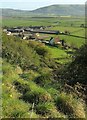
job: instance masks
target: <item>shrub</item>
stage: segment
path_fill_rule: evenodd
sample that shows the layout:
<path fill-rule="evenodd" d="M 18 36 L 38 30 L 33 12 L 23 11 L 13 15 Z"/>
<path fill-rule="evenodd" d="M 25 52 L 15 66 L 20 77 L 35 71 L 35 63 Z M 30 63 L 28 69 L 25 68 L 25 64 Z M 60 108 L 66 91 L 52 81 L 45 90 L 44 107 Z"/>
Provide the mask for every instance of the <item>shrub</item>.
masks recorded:
<path fill-rule="evenodd" d="M 40 55 L 44 57 L 49 53 L 49 51 L 43 43 L 35 42 L 36 41 L 32 42 L 28 42 L 30 43 L 28 45 L 34 49 L 37 53 L 39 55 Z"/>
<path fill-rule="evenodd" d="M 48 54 L 48 50 L 44 47 L 43 46 L 39 46 L 35 48 L 36 52 L 40 55 L 44 57 Z"/>

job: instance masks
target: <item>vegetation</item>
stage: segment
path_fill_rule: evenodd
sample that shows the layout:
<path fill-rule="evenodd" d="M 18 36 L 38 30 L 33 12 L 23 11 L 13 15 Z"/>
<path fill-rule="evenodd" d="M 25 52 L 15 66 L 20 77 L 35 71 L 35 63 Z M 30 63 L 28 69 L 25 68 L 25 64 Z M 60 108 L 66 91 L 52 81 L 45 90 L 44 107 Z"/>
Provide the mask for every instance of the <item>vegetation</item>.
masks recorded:
<path fill-rule="evenodd" d="M 63 89 L 63 87 L 65 88 L 64 84 L 63 86 L 64 81 L 61 82 L 59 77 L 59 80 L 55 78 L 54 69 L 58 70 L 60 67 L 60 65 L 54 62 L 56 61 L 51 57 L 51 52 L 49 52 L 49 48 L 44 46 L 41 42 L 36 44 L 32 42 L 27 42 L 20 39 L 18 39 L 14 37 L 9 37 L 4 34 L 3 35 L 3 73 L 4 75 L 2 80 L 3 94 L 3 117 L 25 118 L 30 118 L 30 117 L 34 118 L 49 117 L 61 117 L 65 118 L 74 117 L 81 118 L 85 118 L 85 102 L 82 102 L 80 97 L 78 100 L 78 95 L 74 94 L 73 92 L 69 93 Z M 52 63 L 50 66 L 48 63 L 52 58 Z M 76 58 L 80 57 L 78 53 Z M 32 105 L 34 105 L 33 107 L 32 109 Z M 32 110 L 33 108 L 33 112 L 32 114 Z M 29 64 L 32 63 L 33 65 Z M 69 71 L 68 74 L 70 74 Z M 19 50 L 20 47 L 20 52 Z M 41 49 L 41 54 L 40 52 Z M 48 56 L 49 53 L 49 58 Z M 72 83 L 72 78 L 71 81 Z"/>
<path fill-rule="evenodd" d="M 37 119 L 47 118 L 51 119 L 52 118 L 65 118 L 68 120 L 71 118 L 82 119 L 80 118 L 86 119 L 87 110 L 87 99 L 86 95 L 87 91 L 87 83 L 86 81 L 87 77 L 86 73 L 87 69 L 87 61 L 86 63 L 87 55 L 87 45 L 84 45 L 85 41 L 85 40 L 81 38 L 77 38 L 66 36 L 60 36 L 59 35 L 60 39 L 64 39 L 66 43 L 71 47 L 67 49 L 65 49 L 61 46 L 52 46 L 46 45 L 43 43 L 36 41 L 29 41 L 18 38 L 20 37 L 8 36 L 4 33 L 2 35 L 2 59 L 0 59 L 0 64 L 2 61 L 3 65 L 2 67 L 3 75 L 4 76 L 0 75 L 2 78 L 2 102 L 3 100 L 2 109 L 2 117 L 5 118 L 39 118 Z M 44 26 L 51 25 L 52 25 L 51 28 L 47 28 L 45 29 L 50 29 L 64 31 L 67 29 L 74 35 L 80 35 L 84 37 L 84 28 L 80 28 L 80 26 L 83 22 L 83 18 L 79 20 L 79 19 L 74 17 L 67 20 L 66 18 L 60 18 L 61 22 L 58 26 L 56 22 L 54 27 L 55 18 L 50 18 L 50 22 L 49 23 L 49 18 L 39 18 L 41 19 L 36 18 L 32 18 L 32 22 L 27 20 L 32 25 L 37 25 L 37 22 L 41 22 L 39 23 L 46 25 Z M 11 26 L 15 26 L 19 24 L 19 26 L 23 25 L 22 22 L 26 27 L 29 23 L 26 23 L 26 19 L 21 22 L 15 21 L 18 19 L 14 17 L 14 21 L 10 21 L 5 22 L 4 20 L 3 25 Z M 72 19 L 74 27 L 71 26 L 72 22 L 71 21 L 68 25 L 68 22 Z M 79 21 L 79 22 L 74 23 L 78 20 Z M 50 38 L 50 35 L 47 37 Z M 73 31 L 77 31 L 77 33 L 75 32 Z M 56 37 L 55 35 L 52 37 Z M 13 18 L 10 19 L 13 20 Z"/>

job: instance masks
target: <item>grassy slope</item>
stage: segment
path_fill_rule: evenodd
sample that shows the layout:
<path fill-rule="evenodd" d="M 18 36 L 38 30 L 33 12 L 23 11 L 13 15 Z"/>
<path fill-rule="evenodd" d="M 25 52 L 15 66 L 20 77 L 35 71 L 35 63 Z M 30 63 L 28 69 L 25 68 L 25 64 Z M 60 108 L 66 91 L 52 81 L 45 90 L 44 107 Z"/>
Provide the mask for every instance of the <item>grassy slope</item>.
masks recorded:
<path fill-rule="evenodd" d="M 60 117 L 67 118 L 71 116 L 72 117 L 74 116 L 80 118 L 84 118 L 85 116 L 85 104 L 82 102 L 81 101 L 76 94 L 72 93 L 68 93 L 65 91 L 63 91 L 64 87 L 63 84 L 57 81 L 53 78 L 54 76 L 55 75 L 51 72 L 56 68 L 52 67 L 50 68 L 50 64 L 53 64 L 53 60 L 54 61 L 52 58 L 52 63 L 51 63 L 51 60 L 49 65 L 49 63 L 48 60 L 50 56 L 47 58 L 48 55 L 44 54 L 45 56 L 42 57 L 38 51 L 38 49 L 41 50 L 46 50 L 48 49 L 49 52 L 53 53 L 52 57 L 58 57 L 64 55 L 66 56 L 66 53 L 64 51 L 57 48 L 53 48 L 53 49 L 50 48 L 45 48 L 45 46 L 41 44 L 36 42 L 28 43 L 27 42 L 28 46 L 26 46 L 26 42 L 24 41 L 22 46 L 22 42 L 19 38 L 19 40 L 14 37 L 8 37 L 6 36 L 2 39 L 4 39 L 3 44 L 3 52 L 5 56 L 3 56 L 3 77 L 2 81 L 3 95 L 2 100 L 3 98 L 3 117 L 28 118 L 39 118 L 46 117 L 44 118 L 51 117 Z M 17 57 L 15 51 L 19 48 L 21 49 L 26 48 L 26 50 L 31 49 L 30 46 L 32 46 L 32 50 L 36 51 L 38 54 L 41 61 L 39 61 L 41 65 L 41 69 L 39 65 L 38 68 L 39 66 L 38 70 L 34 70 L 34 69 L 30 67 L 28 69 L 28 67 L 24 69 L 21 67 L 18 66 L 22 65 L 18 63 L 23 62 L 25 57 L 27 60 L 28 61 L 24 63 L 28 66 L 30 66 L 28 63 L 29 60 L 33 60 L 32 56 L 31 57 L 30 59 L 27 59 L 27 55 L 24 50 L 22 51 L 21 55 L 23 55 L 21 59 L 16 64 L 14 60 L 14 54 L 16 58 Z M 4 43 L 9 40 L 10 41 L 9 48 L 5 50 L 7 43 Z M 54 54 L 54 52 L 57 52 L 58 53 L 59 50 L 60 52 L 59 54 Z M 10 56 L 11 54 L 13 58 L 11 59 L 14 61 L 11 61 Z M 14 53 L 13 51 L 12 46 L 14 46 Z M 29 51 L 32 52 L 32 55 L 36 52 Z M 17 54 L 21 53 L 20 52 L 19 50 Z M 46 60 L 44 65 L 44 61 L 42 60 Z M 34 104 L 34 106 L 32 109 L 32 105 Z M 32 110 L 33 108 L 33 113 L 31 112 Z M 17 46 L 15 46 L 16 44 L 17 42 Z M 7 58 L 6 56 L 7 54 Z"/>
<path fill-rule="evenodd" d="M 36 62 L 41 62 L 38 66 L 41 64 L 41 66 L 38 71 L 33 70 L 30 68 L 27 70 L 23 70 L 23 68 L 21 68 L 17 62 L 15 66 L 10 60 L 9 62 L 11 63 L 6 62 L 5 57 L 3 60 L 3 73 L 4 73 L 2 82 L 3 94 L 3 117 L 11 117 L 20 118 L 24 117 L 31 118 L 52 117 L 65 117 L 63 118 L 74 117 L 81 118 L 85 117 L 85 105 L 84 101 L 81 101 L 80 99 L 75 93 L 71 92 L 71 93 L 64 91 L 64 87 L 62 83 L 60 83 L 57 77 L 57 82 L 55 79 L 51 78 L 52 73 L 51 73 L 55 68 L 56 67 L 52 67 L 54 63 L 53 62 L 53 58 L 63 58 L 61 57 L 67 58 L 69 57 L 66 52 L 66 51 L 60 48 L 53 47 L 47 46 L 46 48 L 49 52 L 49 54 L 43 58 L 44 57 L 40 55 L 40 52 L 37 58 L 39 60 Z M 20 25 L 24 26 L 31 25 L 50 25 L 55 23 L 52 23 L 56 21 L 56 19 L 46 19 L 37 20 L 33 18 L 33 21 L 23 20 L 14 19 L 7 20 L 3 20 L 3 25 L 14 26 Z M 82 39 L 65 36 L 60 36 L 60 38 L 64 38 L 68 43 L 72 44 L 72 42 L 77 46 L 79 47 L 84 43 Z M 77 28 L 72 28 L 63 22 L 65 21 L 63 19 L 61 25 L 65 26 L 64 27 L 58 26 L 59 27 L 54 27 L 51 29 L 58 30 L 56 29 L 63 31 L 69 28 L 70 32 L 81 29 L 79 27 Z M 32 50 L 31 51 L 33 56 L 33 50 L 35 50 L 36 56 L 37 56 L 38 50 L 40 51 L 44 50 L 44 47 L 36 43 L 31 43 L 33 44 L 29 45 L 29 52 L 30 48 L 32 46 Z M 7 45 L 6 41 L 10 40 L 10 38 L 6 40 L 6 37 L 5 40 L 3 44 L 8 46 L 12 48 L 10 50 L 17 49 L 13 51 L 8 51 L 12 54 L 12 57 L 18 49 L 18 47 L 13 44 L 18 41 L 18 40 L 12 43 Z M 21 54 L 22 55 L 23 53 L 23 59 L 27 58 L 27 56 L 29 57 L 25 50 L 23 50 Z M 61 59 L 56 61 L 59 63 L 66 63 L 68 59 L 66 61 Z M 84 35 L 84 31 L 79 31 L 81 32 L 77 32 L 78 35 Z M 32 112 L 32 102 L 34 102 L 33 115 Z M 20 45 L 22 50 L 23 47 L 20 42 L 16 44 Z M 48 58 L 51 57 L 52 61 L 48 62 Z M 26 62 L 22 61 L 28 65 L 28 59 Z M 79 25 L 84 22 L 79 21 Z M 34 62 L 36 60 L 34 60 L 30 58 L 30 60 Z M 26 42 L 23 42 L 25 47 L 26 46 Z M 51 69 L 48 67 L 50 65 Z M 46 57 L 49 55 L 47 59 Z M 79 42 L 76 41 L 79 40 Z"/>
<path fill-rule="evenodd" d="M 41 87 L 33 81 L 31 81 L 28 77 L 27 80 L 26 80 L 20 77 L 16 71 L 19 71 L 18 68 L 17 69 L 15 65 L 13 68 L 13 66 L 9 64 L 4 61 L 3 64 L 3 71 L 4 73 L 2 85 L 3 89 L 3 117 L 7 117 L 22 118 L 33 118 L 50 117 L 61 117 L 66 118 L 70 116 L 72 117 L 76 116 L 75 117 L 81 118 L 85 117 L 84 104 L 74 96 L 72 94 L 68 94 L 64 92 L 61 92 L 59 88 L 59 90 L 53 87 L 52 86 L 52 85 L 47 88 Z M 34 104 L 33 113 L 31 112 L 32 106 L 33 102 Z M 26 73 L 30 76 L 31 76 L 31 73 Z M 21 75 L 24 74 L 23 72 Z M 79 105 L 78 103 L 79 101 Z M 35 97 L 36 96 L 38 97 Z M 19 99 L 20 98 L 22 99 Z"/>

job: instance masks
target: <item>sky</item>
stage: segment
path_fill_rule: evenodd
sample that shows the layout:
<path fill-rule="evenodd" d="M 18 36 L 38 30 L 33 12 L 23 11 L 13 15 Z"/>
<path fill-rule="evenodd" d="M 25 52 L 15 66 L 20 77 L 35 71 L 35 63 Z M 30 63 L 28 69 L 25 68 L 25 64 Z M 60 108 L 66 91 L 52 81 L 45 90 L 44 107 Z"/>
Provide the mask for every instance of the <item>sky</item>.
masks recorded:
<path fill-rule="evenodd" d="M 0 8 L 10 8 L 14 9 L 27 10 L 32 10 L 42 7 L 51 5 L 56 4 L 85 4 L 86 0 L 0 0 Z"/>

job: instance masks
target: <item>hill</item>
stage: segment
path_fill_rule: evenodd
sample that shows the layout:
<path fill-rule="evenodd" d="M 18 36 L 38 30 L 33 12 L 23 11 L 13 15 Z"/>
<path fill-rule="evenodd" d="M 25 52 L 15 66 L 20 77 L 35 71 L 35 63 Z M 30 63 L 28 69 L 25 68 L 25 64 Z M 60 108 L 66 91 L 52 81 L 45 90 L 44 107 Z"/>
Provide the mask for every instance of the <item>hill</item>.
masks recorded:
<path fill-rule="evenodd" d="M 85 11 L 85 9 L 84 5 L 53 5 L 49 6 L 37 9 L 31 12 L 38 14 L 36 13 L 41 14 L 54 15 L 63 15 L 65 16 L 72 15 L 70 16 L 75 15 L 79 15 L 77 16 L 82 15 L 84 15 Z"/>
<path fill-rule="evenodd" d="M 57 15 L 62 16 L 84 16 L 85 14 L 85 6 L 83 5 L 50 5 L 52 6 L 48 6 L 37 9 L 31 11 L 25 10 L 21 10 L 7 9 L 2 9 L 2 16 L 7 17 L 12 17 L 10 16 L 14 17 L 18 17 L 16 16 L 21 17 L 36 16 L 40 16 L 38 15 L 45 16 L 59 16 Z"/>
<path fill-rule="evenodd" d="M 2 94 L 2 101 L 3 99 L 2 108 L 2 118 L 29 118 L 29 119 L 33 118 L 40 119 L 47 118 L 51 119 L 60 118 L 64 119 L 64 118 L 68 120 L 73 117 L 73 118 L 78 119 L 82 119 L 87 120 L 85 119 L 86 113 L 86 106 L 85 102 L 82 97 L 77 94 L 78 91 L 76 89 L 72 91 L 70 88 L 74 89 L 74 87 L 72 88 L 69 84 L 67 88 L 66 89 L 65 85 L 67 82 L 67 78 L 62 76 L 60 80 L 60 76 L 57 76 L 56 71 L 58 71 L 58 75 L 62 75 L 60 73 L 64 73 L 63 69 L 61 72 L 61 70 L 63 66 L 60 64 L 55 63 L 54 59 L 52 57 L 51 59 L 51 54 L 50 52 L 44 44 L 32 41 L 31 42 L 27 42 L 23 40 L 16 37 L 11 36 L 7 36 L 7 35 L 3 33 L 2 36 L 3 41 L 2 46 L 2 53 L 3 57 L 1 63 L 3 60 L 3 64 L 2 69 L 3 69 L 2 86 L 3 89 Z M 83 61 L 78 64 L 85 62 L 87 54 L 87 46 L 81 48 L 82 53 L 84 52 L 85 57 L 81 56 L 84 54 L 78 53 L 76 58 L 80 57 L 81 61 Z M 77 59 L 76 59 L 73 65 L 74 66 L 78 65 L 76 63 Z M 85 74 L 86 76 L 86 73 L 87 67 L 86 69 L 84 69 Z M 87 77 L 82 74 L 84 77 L 87 78 Z M 68 74 L 66 72 L 67 76 L 68 78 Z M 65 84 L 64 83 L 64 79 L 65 81 L 66 79 Z M 72 81 L 72 78 L 68 79 L 70 80 L 71 79 Z M 64 68 L 66 69 L 66 65 Z"/>

